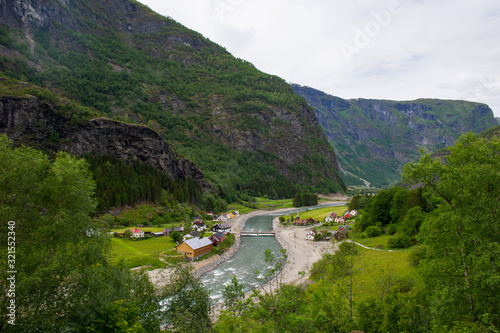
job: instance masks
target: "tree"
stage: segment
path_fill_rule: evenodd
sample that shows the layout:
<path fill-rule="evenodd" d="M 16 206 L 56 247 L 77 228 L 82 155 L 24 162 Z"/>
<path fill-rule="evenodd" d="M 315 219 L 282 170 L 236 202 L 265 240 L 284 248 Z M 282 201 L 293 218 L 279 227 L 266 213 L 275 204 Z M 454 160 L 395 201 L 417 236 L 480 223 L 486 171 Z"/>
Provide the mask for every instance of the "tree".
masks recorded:
<path fill-rule="evenodd" d="M 10 275 L 15 275 L 15 297 L 0 297 L 0 332 L 33 332 L 54 332 L 83 330 L 113 302 L 122 299 L 133 299 L 132 285 L 135 279 L 123 264 L 112 264 L 109 238 L 90 217 L 95 207 L 94 192 L 95 185 L 89 172 L 85 160 L 72 157 L 65 153 L 58 153 L 52 161 L 44 154 L 31 148 L 23 147 L 14 148 L 12 143 L 4 136 L 0 136 L 0 222 L 4 231 L 6 221 L 12 221 L 10 231 L 0 233 L 1 267 L 7 267 L 7 251 L 8 237 L 15 237 L 15 242 L 9 246 L 15 254 L 15 262 L 10 268 L 16 274 L 4 270 L 0 271 L 0 279 L 5 282 Z M 16 326 L 6 323 L 6 310 L 12 299 L 16 301 Z M 0 287 L 2 295 L 7 295 L 8 285 L 1 282 Z M 139 318 L 145 314 L 140 311 Z"/>
<path fill-rule="evenodd" d="M 233 274 L 228 284 L 223 287 L 223 291 L 222 293 L 224 305 L 223 304 L 224 309 L 231 313 L 235 318 L 245 313 L 249 306 L 250 298 L 246 300 L 245 299 L 244 285 L 238 281 L 237 277 Z"/>
<path fill-rule="evenodd" d="M 192 274 L 192 266 L 180 263 L 169 267 L 171 272 L 164 291 L 166 300 L 165 305 L 164 318 L 167 324 L 171 326 L 175 332 L 200 333 L 212 331 L 212 322 L 211 318 L 212 304 L 209 293 L 204 287 L 201 281 Z"/>
<path fill-rule="evenodd" d="M 90 333 L 105 333 L 109 332 L 120 333 L 146 333 L 139 321 L 139 312 L 137 308 L 134 304 L 129 304 L 124 300 L 120 300 L 111 303 L 103 309 L 93 321 L 89 327 L 85 330 Z"/>
<path fill-rule="evenodd" d="M 440 205 L 424 220 L 418 239 L 426 245 L 426 258 L 420 261 L 420 269 L 425 279 L 427 287 L 432 293 L 435 325 L 451 327 L 474 322 L 481 322 L 496 326 L 500 325 L 500 299 L 494 296 L 500 294 L 500 274 L 497 267 L 500 257 L 500 214 L 499 210 L 500 196 L 500 138 L 496 137 L 490 140 L 480 139 L 470 133 L 461 137 L 442 159 L 433 157 L 425 152 L 417 163 L 410 163 L 405 166 L 403 176 L 406 183 L 411 184 L 422 183 L 427 195 L 438 199 Z"/>
<path fill-rule="evenodd" d="M 355 258 L 358 254 L 357 245 L 351 242 L 341 242 L 334 254 L 327 254 L 319 261 L 313 264 L 311 271 L 311 279 L 316 281 L 320 280 L 330 283 L 337 289 L 339 296 L 347 301 L 349 309 L 349 317 L 352 321 L 353 315 L 353 292 L 355 268 Z"/>
<path fill-rule="evenodd" d="M 253 297 L 257 297 L 259 301 L 259 312 L 261 316 L 269 318 L 272 323 L 275 332 L 279 332 L 282 323 L 280 319 L 291 305 L 298 301 L 300 294 L 299 290 L 295 290 L 297 287 L 285 285 L 283 268 L 287 260 L 286 249 L 280 250 L 281 256 L 276 256 L 269 248 L 265 252 L 265 262 L 269 264 L 269 268 L 267 272 L 263 273 L 256 271 L 256 277 L 260 290 L 254 290 Z"/>
<path fill-rule="evenodd" d="M 175 230 L 173 230 L 169 235 L 170 238 L 176 243 L 177 243 L 182 239 L 182 235 L 179 231 Z"/>

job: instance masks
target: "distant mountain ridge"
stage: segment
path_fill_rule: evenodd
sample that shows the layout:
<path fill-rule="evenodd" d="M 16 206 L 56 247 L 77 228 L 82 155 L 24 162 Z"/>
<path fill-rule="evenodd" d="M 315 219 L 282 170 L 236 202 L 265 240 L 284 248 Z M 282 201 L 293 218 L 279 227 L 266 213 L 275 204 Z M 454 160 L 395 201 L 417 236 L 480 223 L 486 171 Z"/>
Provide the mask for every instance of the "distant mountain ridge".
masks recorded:
<path fill-rule="evenodd" d="M 308 189 L 321 192 L 345 191 L 333 148 L 329 144 L 311 107 L 281 78 L 261 73 L 250 63 L 233 57 L 225 49 L 169 18 L 162 17 L 134 0 L 5 0 L 0 5 L 0 71 L 4 76 L 36 85 L 61 95 L 68 105 L 74 103 L 90 109 L 107 118 L 147 126 L 153 129 L 172 145 L 175 151 L 196 164 L 203 172 L 207 180 L 224 196 L 232 192 L 248 192 L 253 195 L 292 196 L 295 192 Z"/>
<path fill-rule="evenodd" d="M 477 133 L 494 126 L 497 124 L 492 111 L 487 105 L 473 102 L 429 99 L 420 99 L 413 101 L 398 101 L 367 99 L 356 99 L 348 100 L 333 96 L 312 88 L 294 84 L 292 88 L 313 107 L 320 123 L 328 139 L 334 148 L 347 185 L 363 184 L 363 179 L 375 186 L 385 186 L 393 183 L 399 179 L 402 168 L 405 164 L 418 158 L 420 149 L 426 149 L 432 152 L 454 144 L 461 134 L 471 131 Z"/>

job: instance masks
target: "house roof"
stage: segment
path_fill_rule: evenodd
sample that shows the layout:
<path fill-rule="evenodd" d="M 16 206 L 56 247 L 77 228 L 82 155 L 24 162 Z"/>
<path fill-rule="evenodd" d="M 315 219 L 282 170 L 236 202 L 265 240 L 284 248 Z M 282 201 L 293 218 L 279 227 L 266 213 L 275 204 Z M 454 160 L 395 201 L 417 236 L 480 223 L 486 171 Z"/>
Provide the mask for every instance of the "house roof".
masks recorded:
<path fill-rule="evenodd" d="M 134 233 L 139 233 L 143 231 L 140 229 L 135 228 L 130 231 Z"/>
<path fill-rule="evenodd" d="M 186 244 L 194 250 L 197 249 L 204 247 L 208 245 L 212 245 L 214 243 L 207 238 L 200 238 L 196 237 L 185 241 Z"/>
<path fill-rule="evenodd" d="M 219 228 L 222 229 L 228 229 L 232 227 L 227 223 L 221 223 L 220 225 L 219 223 Z"/>
<path fill-rule="evenodd" d="M 215 232 L 217 233 L 213 234 L 213 236 L 218 238 L 221 239 L 225 237 L 225 234 L 221 232 Z"/>

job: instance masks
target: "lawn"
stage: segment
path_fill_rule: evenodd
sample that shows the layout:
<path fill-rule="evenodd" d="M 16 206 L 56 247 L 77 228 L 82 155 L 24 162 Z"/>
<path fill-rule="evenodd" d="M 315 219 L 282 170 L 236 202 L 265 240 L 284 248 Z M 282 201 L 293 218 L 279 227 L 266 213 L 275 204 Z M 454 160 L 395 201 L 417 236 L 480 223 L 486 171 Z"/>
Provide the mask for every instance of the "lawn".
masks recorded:
<path fill-rule="evenodd" d="M 376 247 L 382 245 L 381 249 L 390 249 L 388 245 L 388 240 L 394 236 L 386 235 L 382 235 L 382 236 L 367 238 L 362 239 L 360 238 L 356 238 L 355 241 L 363 245 L 367 246 L 371 248 L 378 248 Z"/>
<path fill-rule="evenodd" d="M 335 207 L 328 207 L 316 209 L 311 210 L 303 212 L 300 213 L 300 217 L 301 219 L 305 219 L 312 218 L 319 221 L 324 221 L 324 220 L 330 213 L 334 212 L 338 215 L 342 216 L 345 211 L 347 210 L 347 206 L 339 206 Z"/>
<path fill-rule="evenodd" d="M 141 266 L 150 265 L 152 269 L 157 268 L 165 267 L 165 264 L 156 257 L 156 255 L 170 251 L 176 246 L 173 240 L 169 237 L 148 238 L 140 240 L 132 240 L 115 237 L 111 238 L 112 249 L 111 253 L 114 255 L 116 260 L 124 259 L 126 264 L 130 268 Z"/>
<path fill-rule="evenodd" d="M 381 286 L 383 283 L 384 279 L 398 277 L 406 277 L 417 276 L 416 269 L 409 264 L 408 259 L 409 251 L 375 251 L 358 247 L 359 251 L 359 255 L 354 290 L 355 294 L 359 295 L 358 299 L 373 296 L 379 296 Z"/>
<path fill-rule="evenodd" d="M 418 277 L 416 269 L 409 264 L 408 259 L 410 251 L 378 251 L 369 249 L 365 249 L 358 246 L 358 254 L 353 257 L 354 270 L 353 281 L 353 287 L 354 301 L 359 302 L 370 297 L 374 297 L 379 298 L 382 293 L 386 291 L 384 285 L 390 281 L 399 277 L 410 278 Z M 311 285 L 312 290 L 320 288 L 328 292 L 337 291 L 336 287 L 331 283 L 319 282 Z M 345 285 L 348 285 L 349 276 L 345 276 Z"/>

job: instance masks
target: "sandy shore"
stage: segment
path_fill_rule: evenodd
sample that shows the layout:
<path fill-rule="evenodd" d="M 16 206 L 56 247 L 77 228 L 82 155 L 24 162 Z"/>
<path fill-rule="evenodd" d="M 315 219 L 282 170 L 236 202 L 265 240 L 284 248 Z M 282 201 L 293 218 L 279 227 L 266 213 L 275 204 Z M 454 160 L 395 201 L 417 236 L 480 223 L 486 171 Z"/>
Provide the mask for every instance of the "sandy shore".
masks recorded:
<path fill-rule="evenodd" d="M 320 259 L 327 250 L 332 248 L 332 243 L 323 241 L 317 242 L 306 240 L 305 235 L 312 229 L 309 227 L 281 226 L 277 217 L 273 221 L 273 228 L 276 233 L 276 238 L 283 248 L 287 250 L 288 259 L 283 271 L 284 282 L 288 284 L 298 284 L 305 283 L 308 279 L 310 270 L 314 262 Z M 271 211 L 265 211 L 261 210 L 242 215 L 229 222 L 232 227 L 232 231 L 239 240 L 240 234 L 245 225 L 246 221 L 253 216 L 263 215 L 271 213 L 275 214 L 283 211 L 287 211 L 294 208 L 285 208 Z M 214 269 L 221 261 L 221 256 L 215 256 L 202 261 L 192 263 L 194 270 L 200 273 L 208 269 Z M 164 269 L 156 269 L 158 270 L 147 271 L 153 283 L 162 284 L 164 277 L 161 277 L 169 272 Z M 336 201 L 335 203 L 345 204 L 346 203 Z M 302 276 L 298 272 L 306 272 Z M 233 249 L 233 254 L 238 249 Z M 224 261 L 229 259 L 226 257 Z"/>

